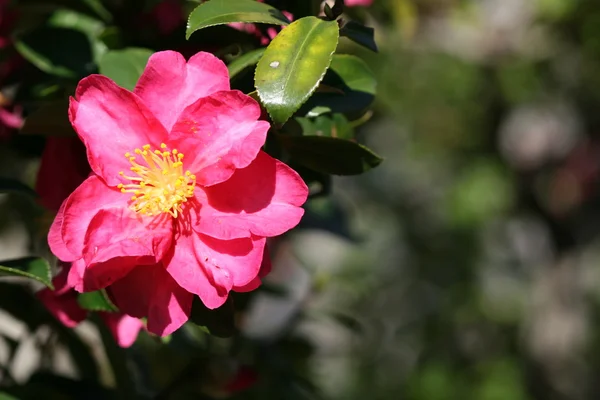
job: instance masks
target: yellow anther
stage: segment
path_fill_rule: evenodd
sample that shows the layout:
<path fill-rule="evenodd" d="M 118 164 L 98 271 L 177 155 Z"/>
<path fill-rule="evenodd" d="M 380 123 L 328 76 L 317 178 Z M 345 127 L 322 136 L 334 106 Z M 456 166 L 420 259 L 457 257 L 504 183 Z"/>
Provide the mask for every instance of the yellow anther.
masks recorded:
<path fill-rule="evenodd" d="M 184 156 L 176 149 L 169 151 L 166 144 L 162 143 L 159 149 L 152 149 L 151 145 L 147 144 L 140 149 L 134 149 L 133 153 L 141 155 L 141 159 L 132 156 L 130 152 L 125 153 L 131 164 L 130 170 L 135 174 L 129 177 L 122 171 L 118 173 L 125 181 L 117 186 L 122 193 L 130 193 L 130 207 L 133 211 L 148 216 L 155 216 L 163 213 L 167 213 L 176 219 L 182 212 L 182 203 L 187 202 L 188 198 L 194 195 L 195 177 L 189 170 L 182 174 L 182 169 Z"/>

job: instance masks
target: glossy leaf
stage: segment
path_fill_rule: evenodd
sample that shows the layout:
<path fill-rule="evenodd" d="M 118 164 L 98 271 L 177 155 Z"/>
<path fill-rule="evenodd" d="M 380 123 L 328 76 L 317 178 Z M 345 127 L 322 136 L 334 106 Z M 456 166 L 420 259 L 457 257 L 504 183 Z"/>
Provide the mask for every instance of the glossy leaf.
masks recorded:
<path fill-rule="evenodd" d="M 256 67 L 255 84 L 262 103 L 268 111 L 274 122 L 281 124 L 285 123 L 313 93 L 323 78 L 331 62 L 332 56 L 337 46 L 339 35 L 338 24 L 334 21 L 324 21 L 315 17 L 306 17 L 296 21 L 281 31 L 270 44 Z"/>
<path fill-rule="evenodd" d="M 269 5 L 252 0 L 210 0 L 196 7 L 189 16 L 186 33 L 187 40 L 196 31 L 208 27 L 236 22 L 251 23 L 258 23 L 282 25 L 289 25 L 289 20 L 277 9 Z"/>
<path fill-rule="evenodd" d="M 351 40 L 375 52 L 378 52 L 378 48 L 374 36 L 374 29 L 370 27 L 365 26 L 355 21 L 348 21 L 340 30 L 340 35 L 347 37 Z"/>
<path fill-rule="evenodd" d="M 228 67 L 230 79 L 232 79 L 243 70 L 248 67 L 255 65 L 260 59 L 263 55 L 265 51 L 265 48 L 258 48 L 242 55 L 238 57 L 230 63 L 229 63 Z"/>
<path fill-rule="evenodd" d="M 5 276 L 15 276 L 26 277 L 42 283 L 53 290 L 51 271 L 49 263 L 45 259 L 36 257 L 27 257 L 25 258 L 10 260 L 0 261 L 0 275 Z"/>
<path fill-rule="evenodd" d="M 37 193 L 33 189 L 27 185 L 19 181 L 13 179 L 5 178 L 0 177 L 0 193 L 15 193 L 24 194 L 33 197 L 37 197 Z"/>
<path fill-rule="evenodd" d="M 30 134 L 48 136 L 73 136 L 76 134 L 68 118 L 68 99 L 63 99 L 42 103 L 37 110 L 28 115 L 20 132 L 22 134 Z"/>
<path fill-rule="evenodd" d="M 322 82 L 328 86 L 340 89 L 337 93 L 333 91 L 327 92 L 319 91 L 313 95 L 301 111 L 309 117 L 313 117 L 325 113 L 337 113 L 352 114 L 361 113 L 373 102 L 375 95 L 377 86 L 377 82 L 374 74 L 362 59 L 352 55 L 347 55 L 337 54 L 333 56 L 330 68 Z"/>
<path fill-rule="evenodd" d="M 366 147 L 362 145 L 350 140 L 331 137 L 317 136 L 303 136 L 277 135 L 282 146 L 289 154 L 293 161 L 319 172 L 336 175 L 355 175 L 363 173 L 375 167 L 381 163 L 383 159 Z"/>
<path fill-rule="evenodd" d="M 95 311 L 113 312 L 118 311 L 117 307 L 113 304 L 104 290 L 97 290 L 99 291 L 88 292 L 79 294 L 77 300 L 79 306 L 86 310 Z"/>
<path fill-rule="evenodd" d="M 118 85 L 130 90 L 133 90 L 147 63 L 149 58 L 154 52 L 148 49 L 131 47 L 121 50 L 112 50 L 107 52 L 102 58 L 99 63 L 99 69 L 100 73 L 114 80 Z"/>

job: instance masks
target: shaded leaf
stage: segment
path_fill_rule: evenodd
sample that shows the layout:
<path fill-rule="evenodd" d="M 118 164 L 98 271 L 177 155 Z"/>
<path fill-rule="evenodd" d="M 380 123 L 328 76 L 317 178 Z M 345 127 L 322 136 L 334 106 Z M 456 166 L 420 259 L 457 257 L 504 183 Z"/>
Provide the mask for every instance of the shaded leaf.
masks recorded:
<path fill-rule="evenodd" d="M 333 56 L 330 68 L 323 81 L 323 84 L 339 89 L 341 92 L 317 92 L 309 99 L 306 105 L 302 108 L 301 113 L 305 113 L 309 117 L 314 117 L 321 114 L 328 113 L 341 113 L 354 115 L 356 113 L 361 113 L 373 102 L 376 92 L 377 82 L 374 74 L 362 59 L 352 55 L 345 55 L 337 54 Z"/>
<path fill-rule="evenodd" d="M 20 132 L 22 134 L 31 134 L 47 136 L 73 136 L 76 134 L 68 118 L 68 99 L 49 101 L 41 104 L 39 108 L 26 117 L 24 124 Z"/>
<path fill-rule="evenodd" d="M 112 302 L 108 297 L 104 289 L 92 292 L 80 293 L 77 298 L 77 301 L 80 307 L 87 310 L 94 311 L 115 312 L 119 310 Z"/>
<path fill-rule="evenodd" d="M 51 271 L 49 263 L 45 259 L 36 257 L 27 257 L 19 259 L 0 261 L 0 276 L 17 276 L 30 278 L 42 283 L 53 290 Z"/>
<path fill-rule="evenodd" d="M 102 58 L 99 63 L 99 69 L 100 73 L 112 79 L 119 85 L 129 90 L 133 90 L 147 63 L 149 58 L 154 52 L 148 49 L 131 47 L 121 50 L 112 50 L 107 52 Z"/>
<path fill-rule="evenodd" d="M 52 27 L 70 29 L 80 32 L 87 36 L 93 53 L 94 60 L 98 61 L 101 56 L 106 52 L 107 48 L 105 44 L 98 38 L 105 28 L 105 24 L 101 21 L 88 15 L 67 9 L 59 9 L 54 12 L 47 21 L 47 25 Z"/>
<path fill-rule="evenodd" d="M 378 48 L 374 38 L 374 29 L 370 27 L 365 26 L 355 21 L 348 21 L 340 30 L 340 35 L 346 37 L 355 42 L 375 52 L 378 52 Z"/>
<path fill-rule="evenodd" d="M 228 67 L 230 78 L 231 79 L 239 73 L 246 68 L 256 64 L 260 59 L 265 52 L 265 48 L 259 48 L 246 53 L 238 57 L 230 63 L 229 63 Z"/>
<path fill-rule="evenodd" d="M 23 57 L 41 70 L 49 74 L 70 78 L 75 78 L 87 75 L 94 70 L 92 51 L 90 42 L 85 34 L 77 30 L 45 26 L 22 35 L 15 42 L 15 47 Z"/>
<path fill-rule="evenodd" d="M 37 193 L 33 189 L 27 185 L 19 181 L 13 179 L 5 178 L 0 177 L 0 193 L 15 193 L 24 194 L 33 197 L 37 197 Z"/>
<path fill-rule="evenodd" d="M 336 175 L 355 175 L 363 173 L 375 167 L 381 163 L 383 159 L 366 147 L 350 140 L 330 137 L 308 136 L 298 136 L 278 135 L 277 137 L 283 147 L 290 155 L 294 161 L 316 171 Z"/>
<path fill-rule="evenodd" d="M 299 117 L 295 119 L 300 125 L 305 136 L 327 136 L 336 138 L 351 139 L 354 137 L 354 129 L 343 114 L 334 114 L 332 115 L 321 115 L 314 119 Z"/>
<path fill-rule="evenodd" d="M 187 40 L 196 31 L 208 27 L 236 22 L 251 23 L 258 23 L 282 25 L 289 25 L 289 20 L 277 9 L 269 5 L 252 0 L 210 0 L 196 7 L 189 16 L 186 33 Z"/>
<path fill-rule="evenodd" d="M 315 90 L 325 74 L 331 62 L 332 56 L 337 46 L 339 34 L 338 26 L 335 21 L 324 21 L 315 17 L 305 17 L 294 22 L 280 32 L 270 44 L 256 67 L 255 84 L 262 103 L 268 111 L 274 122 L 281 124 L 285 123 L 311 95 Z"/>
<path fill-rule="evenodd" d="M 5 392 L 0 392 L 0 400 L 19 400 L 18 398 L 8 394 Z"/>
<path fill-rule="evenodd" d="M 230 337 L 235 333 L 234 314 L 233 302 L 229 298 L 225 304 L 218 308 L 213 310 L 208 309 L 201 301 L 198 297 L 195 296 L 190 317 L 190 321 L 197 325 L 204 327 L 209 331 L 211 335 L 225 338 Z"/>

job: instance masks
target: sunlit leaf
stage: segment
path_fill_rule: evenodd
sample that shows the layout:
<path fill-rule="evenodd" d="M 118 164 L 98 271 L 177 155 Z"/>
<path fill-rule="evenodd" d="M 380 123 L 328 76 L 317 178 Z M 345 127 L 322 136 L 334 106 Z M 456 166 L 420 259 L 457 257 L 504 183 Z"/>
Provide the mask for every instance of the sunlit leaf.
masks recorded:
<path fill-rule="evenodd" d="M 255 84 L 262 103 L 266 108 L 275 123 L 281 124 L 285 123 L 311 95 L 315 90 L 325 74 L 331 62 L 332 57 L 337 45 L 339 35 L 338 24 L 334 21 L 324 21 L 315 17 L 306 17 L 296 21 L 281 31 L 270 44 L 256 67 Z"/>
<path fill-rule="evenodd" d="M 289 25 L 289 20 L 277 9 L 269 5 L 252 0 L 210 0 L 196 7 L 189 16 L 186 33 L 186 38 L 188 38 L 196 31 L 208 27 L 236 22 L 251 23 L 258 23 L 282 25 Z"/>

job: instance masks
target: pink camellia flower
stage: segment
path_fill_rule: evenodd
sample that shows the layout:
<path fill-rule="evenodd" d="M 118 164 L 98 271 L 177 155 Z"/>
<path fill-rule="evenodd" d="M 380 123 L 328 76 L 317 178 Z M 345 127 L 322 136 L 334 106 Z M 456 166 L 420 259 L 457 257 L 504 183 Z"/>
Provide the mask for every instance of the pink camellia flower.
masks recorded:
<path fill-rule="evenodd" d="M 64 263 L 62 271 L 53 279 L 54 291 L 46 288 L 38 292 L 37 296 L 44 305 L 52 314 L 57 319 L 64 325 L 70 328 L 74 327 L 87 318 L 87 311 L 81 308 L 77 301 L 77 293 L 67 284 L 67 277 L 70 266 Z M 100 316 L 111 332 L 119 346 L 126 348 L 131 346 L 135 341 L 144 324 L 140 320 L 118 312 L 113 313 L 107 312 L 100 312 Z"/>
<path fill-rule="evenodd" d="M 187 62 L 180 53 L 165 51 L 152 55 L 133 93 L 122 88 L 104 76 L 91 75 L 79 83 L 69 111 L 70 120 L 85 145 L 92 173 L 63 203 L 49 233 L 49 244 L 54 254 L 63 261 L 73 263 L 67 282 L 78 291 L 90 291 L 105 288 L 121 311 L 136 318 L 147 317 L 147 330 L 160 335 L 168 335 L 187 321 L 194 295 L 198 295 L 208 308 L 217 308 L 225 302 L 231 290 L 245 291 L 258 285 L 266 238 L 279 235 L 294 227 L 301 219 L 308 189 L 298 174 L 289 167 L 261 151 L 270 124 L 259 120 L 260 107 L 252 98 L 236 90 L 230 90 L 227 67 L 210 53 L 198 53 Z"/>

